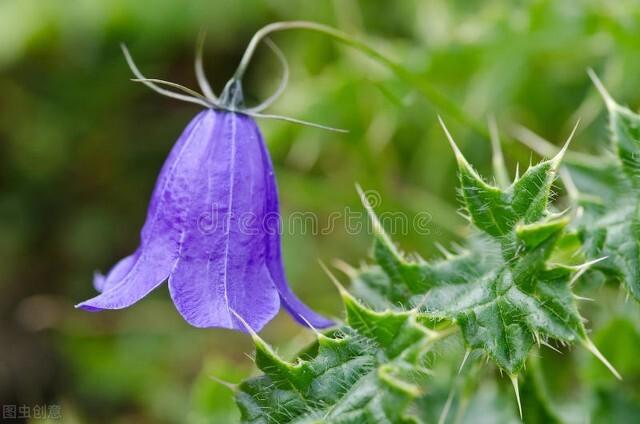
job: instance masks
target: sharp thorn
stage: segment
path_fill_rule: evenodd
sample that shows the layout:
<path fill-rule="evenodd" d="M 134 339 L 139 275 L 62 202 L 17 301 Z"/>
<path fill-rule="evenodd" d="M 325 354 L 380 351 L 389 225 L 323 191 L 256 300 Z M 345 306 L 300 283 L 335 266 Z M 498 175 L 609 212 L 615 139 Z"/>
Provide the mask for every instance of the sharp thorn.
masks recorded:
<path fill-rule="evenodd" d="M 603 365 L 605 365 L 609 370 L 618 380 L 623 380 L 620 374 L 606 358 L 597 348 L 590 339 L 586 338 L 586 339 L 582 340 L 582 343 L 586 349 L 590 351 L 598 360 L 600 360 Z"/>
<path fill-rule="evenodd" d="M 459 163 L 462 163 L 468 165 L 468 163 L 461 152 L 459 148 L 455 142 L 449 131 L 440 115 L 438 115 L 438 118 L 440 125 L 444 131 L 447 139 Z"/>
<path fill-rule="evenodd" d="M 519 391 L 518 380 L 517 375 L 514 375 L 510 374 L 509 377 L 512 383 L 515 392 L 520 418 L 522 421 L 523 417 L 521 402 Z"/>
<path fill-rule="evenodd" d="M 454 257 L 454 255 L 446 249 L 443 245 L 438 242 L 434 243 L 435 246 L 446 259 L 450 259 Z"/>
<path fill-rule="evenodd" d="M 233 392 L 236 392 L 238 385 L 230 382 L 228 382 L 210 374 L 209 378 L 214 381 L 224 386 Z"/>
<path fill-rule="evenodd" d="M 488 120 L 492 150 L 492 164 L 494 169 L 495 177 L 500 188 L 504 189 L 509 186 L 509 178 L 501 146 L 498 127 L 494 115 L 491 115 Z"/>
<path fill-rule="evenodd" d="M 597 75 L 593 70 L 594 69 L 588 68 L 587 72 L 589 76 L 596 88 L 599 93 L 605 102 L 606 106 L 610 110 L 614 109 L 617 105 L 615 101 L 611 96 Z"/>
<path fill-rule="evenodd" d="M 339 281 L 335 276 L 324 263 L 322 260 L 319 260 L 319 263 L 324 272 L 326 273 L 330 280 L 341 294 L 342 295 L 351 296 L 350 294 Z"/>
<path fill-rule="evenodd" d="M 356 268 L 355 268 L 345 261 L 340 259 L 334 259 L 332 262 L 333 267 L 337 269 L 342 272 L 350 278 L 352 279 L 356 277 L 358 273 Z"/>
<path fill-rule="evenodd" d="M 552 160 L 553 168 L 557 169 L 565 154 L 575 134 L 580 122 L 580 119 L 578 119 L 564 145 Z"/>
<path fill-rule="evenodd" d="M 459 376 L 461 372 L 471 352 L 471 350 L 470 349 L 466 349 L 463 359 L 458 369 L 457 373 Z"/>

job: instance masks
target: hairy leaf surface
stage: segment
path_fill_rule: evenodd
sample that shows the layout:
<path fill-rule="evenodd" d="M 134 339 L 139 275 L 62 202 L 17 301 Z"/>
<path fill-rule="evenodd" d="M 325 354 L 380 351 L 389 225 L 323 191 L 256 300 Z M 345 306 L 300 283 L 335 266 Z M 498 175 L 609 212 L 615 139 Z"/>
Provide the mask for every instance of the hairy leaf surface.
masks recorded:
<path fill-rule="evenodd" d="M 459 325 L 468 347 L 482 349 L 502 368 L 513 376 L 521 369 L 534 343 L 549 338 L 565 342 L 586 341 L 586 334 L 569 286 L 574 270 L 548 261 L 568 222 L 567 218 L 551 214 L 547 208 L 560 156 L 531 167 L 508 188 L 501 189 L 485 182 L 467 162 L 453 144 L 459 165 L 460 191 L 463 204 L 477 232 L 466 249 L 435 262 L 406 260 L 396 249 L 378 222 L 373 226 L 378 230 L 374 246 L 375 265 L 363 267 L 353 278 L 353 286 L 356 294 L 375 307 L 416 308 L 426 317 L 453 322 Z"/>
<path fill-rule="evenodd" d="M 346 322 L 342 327 L 329 333 L 318 333 L 317 343 L 292 363 L 282 360 L 262 341 L 256 337 L 256 364 L 265 374 L 240 384 L 236 397 L 245 423 L 414 423 L 419 422 L 405 414 L 410 402 L 422 394 L 422 383 L 427 374 L 422 362 L 432 343 L 442 336 L 419 323 L 415 312 L 376 312 L 362 305 L 347 293 L 342 291 L 346 312 Z"/>
<path fill-rule="evenodd" d="M 615 154 L 607 157 L 600 163 L 571 164 L 568 168 L 578 190 L 578 200 L 583 212 L 575 224 L 583 244 L 583 250 L 586 257 L 592 260 L 607 257 L 596 266 L 610 277 L 621 282 L 626 289 L 635 299 L 640 301 L 640 115 L 616 103 L 604 90 L 600 82 L 594 77 L 596 84 L 601 91 L 606 102 L 609 114 L 610 136 L 610 148 Z"/>

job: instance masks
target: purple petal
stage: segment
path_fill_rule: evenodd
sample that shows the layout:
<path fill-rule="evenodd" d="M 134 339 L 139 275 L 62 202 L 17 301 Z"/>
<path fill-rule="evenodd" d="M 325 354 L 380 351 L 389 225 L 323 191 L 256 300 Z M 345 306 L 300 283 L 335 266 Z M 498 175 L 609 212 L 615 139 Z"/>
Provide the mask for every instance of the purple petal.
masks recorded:
<path fill-rule="evenodd" d="M 131 305 L 139 300 L 167 279 L 177 259 L 180 242 L 183 235 L 188 210 L 192 203 L 194 192 L 194 169 L 198 169 L 204 165 L 201 161 L 207 148 L 207 141 L 198 135 L 214 124 L 206 111 L 195 118 L 183 133 L 172 150 L 161 171 L 152 196 L 145 224 L 141 232 L 141 244 L 139 248 L 126 273 L 123 266 L 116 266 L 118 273 L 103 280 L 98 279 L 98 285 L 103 284 L 104 291 L 99 295 L 80 304 L 76 307 L 93 311 L 105 309 L 120 309 Z"/>
<path fill-rule="evenodd" d="M 162 209 L 169 208 L 168 212 L 173 211 L 176 222 L 180 224 L 180 232 L 184 223 L 184 216 L 194 191 L 191 186 L 193 169 L 203 165 L 200 161 L 208 146 L 200 135 L 208 128 L 212 128 L 213 122 L 205 110 L 196 116 L 187 126 L 171 150 L 161 169 L 149 202 L 146 220 L 141 232 L 141 240 L 142 244 L 157 231 L 156 219 L 163 213 Z"/>
<path fill-rule="evenodd" d="M 197 327 L 224 327 L 246 331 L 245 325 L 233 316 L 237 314 L 256 332 L 277 314 L 281 300 L 288 312 L 299 322 L 317 327 L 328 327 L 332 322 L 315 313 L 300 301 L 287 285 L 281 258 L 280 245 L 278 196 L 271 162 L 258 128 L 253 119 L 241 114 L 208 110 L 198 115 L 185 130 L 172 150 L 162 169 L 152 195 L 146 221 L 141 233 L 141 244 L 134 254 L 119 261 L 106 276 L 96 275 L 94 284 L 101 294 L 77 306 L 89 310 L 114 309 L 125 307 L 135 303 L 168 278 L 170 292 L 178 310 L 188 322 Z M 271 228 L 264 226 L 270 222 Z"/>
<path fill-rule="evenodd" d="M 105 275 L 98 273 L 94 273 L 94 286 L 99 293 L 109 289 L 111 287 L 116 283 L 120 282 L 129 271 L 137 259 L 138 252 L 135 253 L 122 259 Z"/>
<path fill-rule="evenodd" d="M 278 313 L 279 305 L 278 293 L 265 264 L 266 235 L 261 224 L 264 216 L 267 190 L 267 169 L 262 159 L 259 135 L 254 122 L 246 116 L 228 112 L 218 112 L 210 111 L 211 119 L 217 119 L 214 130 L 199 135 L 207 139 L 210 147 L 202 166 L 194 169 L 196 190 L 178 260 L 169 280 L 169 290 L 178 310 L 189 323 L 198 327 L 219 327 L 246 330 L 230 311 L 235 310 L 256 332 Z"/>
<path fill-rule="evenodd" d="M 167 246 L 170 242 L 167 237 L 162 243 L 155 243 L 143 250 L 130 269 L 122 279 L 95 297 L 77 305 L 78 308 L 90 311 L 97 311 L 107 309 L 119 309 L 127 307 L 135 303 L 144 297 L 166 279 L 169 274 L 171 263 L 176 260 L 170 256 L 170 251 Z"/>
<path fill-rule="evenodd" d="M 96 291 L 101 292 L 103 291 L 106 279 L 106 276 L 97 271 L 95 272 L 94 273 L 93 280 L 93 284 Z"/>
<path fill-rule="evenodd" d="M 280 214 L 277 185 L 270 156 L 266 148 L 263 138 L 257 129 L 264 167 L 269 170 L 267 174 L 267 209 L 265 222 L 267 233 L 267 244 L 266 261 L 269 271 L 278 291 L 283 305 L 287 312 L 299 322 L 304 325 L 310 325 L 316 328 L 327 328 L 335 323 L 312 310 L 298 298 L 288 285 L 281 256 L 280 221 Z"/>

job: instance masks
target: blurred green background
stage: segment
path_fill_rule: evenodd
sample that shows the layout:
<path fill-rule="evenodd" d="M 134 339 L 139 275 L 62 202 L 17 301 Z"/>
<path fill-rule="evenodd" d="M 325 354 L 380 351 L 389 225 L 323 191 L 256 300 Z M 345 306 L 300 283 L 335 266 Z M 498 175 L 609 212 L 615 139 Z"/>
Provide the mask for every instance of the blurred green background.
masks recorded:
<path fill-rule="evenodd" d="M 206 30 L 205 67 L 218 93 L 233 72 L 252 34 L 264 24 L 280 20 L 305 19 L 329 24 L 359 37 L 433 86 L 484 129 L 489 115 L 496 116 L 510 170 L 530 162 L 531 151 L 512 140 L 514 124 L 524 125 L 554 143 L 562 142 L 578 118 L 583 119 L 572 148 L 598 154 L 604 149 L 606 130 L 603 106 L 585 73 L 592 66 L 619 101 L 636 109 L 640 104 L 640 4 L 636 1 L 401 1 L 173 0 L 0 0 L 0 404 L 61 405 L 64 422 L 129 423 L 235 422 L 238 418 L 230 390 L 208 378 L 212 375 L 235 383 L 253 372 L 250 337 L 224 330 L 191 329 L 175 311 L 164 286 L 130 309 L 96 314 L 75 310 L 72 305 L 93 295 L 92 272 L 106 269 L 135 248 L 154 180 L 172 144 L 199 108 L 165 98 L 132 81 L 118 44 L 125 41 L 144 74 L 196 88 L 193 66 L 195 40 L 200 30 Z M 454 159 L 435 117 L 441 112 L 466 156 L 486 175 L 490 175 L 490 145 L 486 137 L 436 107 L 418 91 L 360 53 L 317 34 L 293 31 L 273 35 L 291 63 L 291 81 L 283 98 L 269 111 L 351 130 L 345 135 L 271 121 L 260 121 L 276 167 L 285 217 L 295 212 L 314 212 L 322 223 L 345 207 L 361 211 L 353 183 L 380 192 L 383 201 L 376 210 L 431 214 L 427 234 L 392 234 L 403 249 L 429 257 L 436 254 L 435 242 L 447 245 L 466 232 L 465 222 L 457 213 Z M 638 411 L 640 368 L 631 358 L 640 356 L 637 307 L 606 287 L 600 291 L 604 299 L 585 311 L 605 354 L 622 369 L 630 395 L 607 395 L 611 383 L 589 357 L 578 353 L 579 371 L 593 385 L 597 408 L 615 411 L 621 403 Z M 370 241 L 368 234 L 349 235 L 339 220 L 330 234 L 286 233 L 283 241 L 288 277 L 299 296 L 320 311 L 339 317 L 341 308 L 335 291 L 317 263 L 338 258 L 354 265 L 367 258 Z M 273 55 L 262 47 L 246 76 L 245 91 L 251 103 L 267 97 L 276 86 L 281 72 Z M 262 334 L 285 355 L 302 347 L 312 336 L 281 313 Z M 613 327 L 624 329 L 625 348 L 606 341 Z"/>

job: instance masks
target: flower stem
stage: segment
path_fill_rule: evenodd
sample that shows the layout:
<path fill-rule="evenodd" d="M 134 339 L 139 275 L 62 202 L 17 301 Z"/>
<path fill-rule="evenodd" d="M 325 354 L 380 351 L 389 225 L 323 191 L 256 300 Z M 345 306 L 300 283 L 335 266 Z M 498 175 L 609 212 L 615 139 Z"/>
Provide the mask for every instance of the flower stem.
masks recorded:
<path fill-rule="evenodd" d="M 413 87 L 434 105 L 455 119 L 471 127 L 481 136 L 489 139 L 489 135 L 485 127 L 466 114 L 457 104 L 441 93 L 420 76 L 408 70 L 401 65 L 379 53 L 376 49 L 363 42 L 356 39 L 348 34 L 326 25 L 307 21 L 285 21 L 268 24 L 255 33 L 248 46 L 234 75 L 234 79 L 241 79 L 243 76 L 260 41 L 272 33 L 285 30 L 300 29 L 313 31 L 321 33 L 358 50 L 370 58 L 385 66 L 399 78 Z"/>

